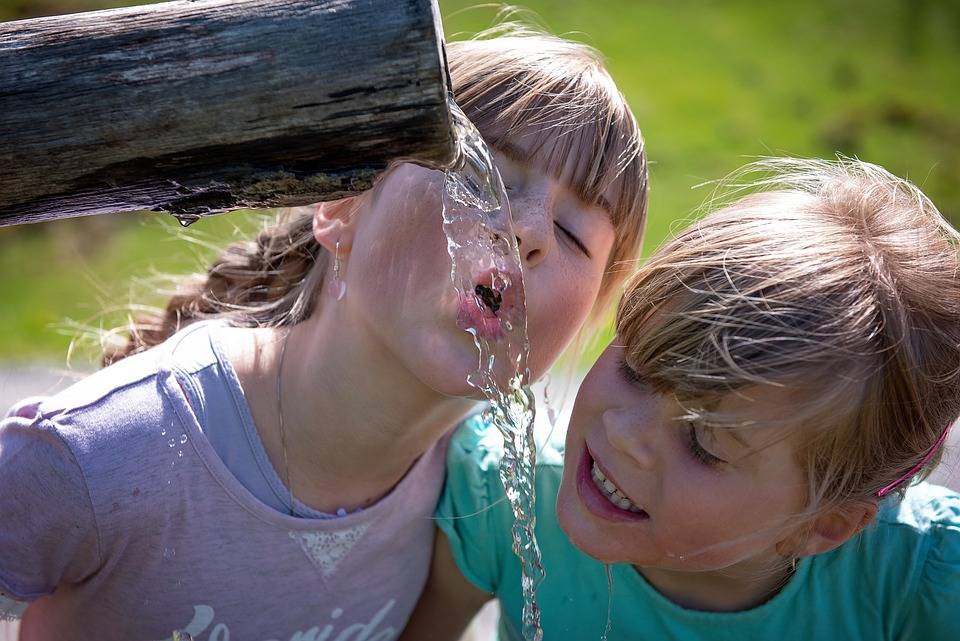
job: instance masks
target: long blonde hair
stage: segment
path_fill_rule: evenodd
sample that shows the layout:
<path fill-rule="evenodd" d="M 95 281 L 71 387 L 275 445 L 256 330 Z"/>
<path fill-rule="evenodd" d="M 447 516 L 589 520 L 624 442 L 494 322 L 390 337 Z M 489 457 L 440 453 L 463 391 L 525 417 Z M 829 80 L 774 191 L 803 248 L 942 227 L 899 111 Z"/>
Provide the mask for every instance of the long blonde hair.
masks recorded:
<path fill-rule="evenodd" d="M 535 154 L 545 154 L 548 170 L 564 179 L 587 203 L 595 203 L 611 190 L 617 195 L 608 203 L 616 235 L 595 311 L 603 307 L 629 272 L 623 265 L 638 254 L 646 215 L 647 171 L 643 140 L 632 113 L 604 67 L 599 54 L 590 47 L 515 25 L 502 25 L 473 40 L 448 44 L 447 53 L 456 101 L 494 148 L 513 136 L 530 133 L 537 137 Z M 110 334 L 126 337 L 121 345 L 103 339 L 103 365 L 158 344 L 190 322 L 211 317 L 227 318 L 235 326 L 276 326 L 296 324 L 312 315 L 330 258 L 312 235 L 312 208 L 299 208 L 284 212 L 276 221 L 265 226 L 255 240 L 235 243 L 226 248 L 206 272 L 180 278 L 164 310 L 141 312 Z M 576 153 L 573 170 L 567 159 Z"/>
<path fill-rule="evenodd" d="M 914 468 L 937 443 L 946 428 L 960 416 L 960 236 L 919 189 L 874 165 L 841 157 L 838 161 L 770 159 L 751 164 L 735 176 L 732 183 L 754 192 L 710 214 L 663 245 L 629 283 L 618 314 L 618 335 L 625 345 L 627 363 L 659 392 L 673 395 L 693 416 L 720 429 L 732 419 L 714 412 L 721 397 L 753 385 L 771 385 L 796 393 L 799 403 L 784 413 L 783 426 L 800 432 L 799 464 L 808 472 L 808 516 L 852 500 L 867 500 Z M 938 459 L 935 455 L 918 474 L 925 475 Z"/>

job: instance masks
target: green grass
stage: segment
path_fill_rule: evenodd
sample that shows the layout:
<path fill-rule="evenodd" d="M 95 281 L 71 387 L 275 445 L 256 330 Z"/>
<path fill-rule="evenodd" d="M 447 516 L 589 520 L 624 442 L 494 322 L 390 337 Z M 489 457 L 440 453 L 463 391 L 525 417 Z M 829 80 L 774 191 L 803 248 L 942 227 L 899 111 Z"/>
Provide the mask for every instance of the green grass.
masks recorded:
<path fill-rule="evenodd" d="M 691 187 L 723 176 L 754 156 L 780 154 L 830 157 L 837 151 L 874 162 L 917 182 L 956 224 L 960 219 L 960 111 L 960 44 L 960 10 L 951 3 L 850 0 L 845 2 L 759 3 L 750 1 L 696 2 L 530 0 L 527 4 L 552 31 L 589 43 L 603 52 L 614 76 L 632 106 L 645 135 L 651 164 L 651 207 L 645 254 L 660 242 L 678 220 L 687 220 L 710 191 Z M 245 214 L 234 213 L 218 219 L 205 220 L 183 233 L 172 221 L 142 214 L 103 240 L 85 238 L 88 226 L 65 220 L 0 234 L 0 270 L 9 275 L 0 285 L 3 305 L 0 309 L 0 359 L 63 358 L 70 337 L 55 329 L 69 318 L 96 324 L 100 309 L 143 298 L 131 291 L 130 277 L 147 275 L 152 265 L 160 272 L 194 269 L 211 254 L 181 240 L 181 236 L 228 240 L 234 223 L 247 219 Z M 469 34 L 490 25 L 496 10 L 491 8 L 463 9 L 476 3 L 441 0 L 447 35 Z M 38 10 L 46 13 L 94 8 L 92 2 L 44 0 L 42 4 L 0 0 L 0 19 L 13 19 Z"/>

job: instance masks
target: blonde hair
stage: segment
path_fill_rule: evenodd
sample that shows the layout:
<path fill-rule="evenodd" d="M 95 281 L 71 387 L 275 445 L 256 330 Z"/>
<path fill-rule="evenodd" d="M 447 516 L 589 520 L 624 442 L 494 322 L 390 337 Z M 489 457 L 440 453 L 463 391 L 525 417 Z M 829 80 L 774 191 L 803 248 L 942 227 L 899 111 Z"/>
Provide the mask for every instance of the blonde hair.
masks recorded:
<path fill-rule="evenodd" d="M 647 173 L 643 141 L 635 119 L 593 48 L 515 25 L 505 25 L 479 35 L 478 39 L 447 44 L 447 55 L 456 101 L 492 146 L 502 145 L 514 135 L 535 135 L 534 155 L 546 157 L 546 169 L 561 177 L 586 203 L 597 203 L 611 189 L 616 196 L 608 203 L 616 236 L 595 310 L 603 306 L 629 273 L 619 264 L 638 255 L 646 213 Z M 128 324 L 112 332 L 128 336 L 124 345 L 112 347 L 104 340 L 103 365 L 156 345 L 190 322 L 219 316 L 238 326 L 276 326 L 296 324 L 311 316 L 331 256 L 312 237 L 312 208 L 300 208 L 285 212 L 275 223 L 266 225 L 255 240 L 230 244 L 205 273 L 181 278 L 165 309 L 131 318 Z"/>
<path fill-rule="evenodd" d="M 659 392 L 673 395 L 696 417 L 719 428 L 732 420 L 713 411 L 722 397 L 754 385 L 772 385 L 792 393 L 799 400 L 782 422 L 799 433 L 798 461 L 807 472 L 808 516 L 852 500 L 868 499 L 915 467 L 960 414 L 960 236 L 918 188 L 877 166 L 841 157 L 838 161 L 769 159 L 749 165 L 732 179 L 736 190 L 759 190 L 711 213 L 662 246 L 631 280 L 618 312 L 617 327 L 630 366 Z M 924 476 L 939 458 L 933 457 L 919 474 Z"/>

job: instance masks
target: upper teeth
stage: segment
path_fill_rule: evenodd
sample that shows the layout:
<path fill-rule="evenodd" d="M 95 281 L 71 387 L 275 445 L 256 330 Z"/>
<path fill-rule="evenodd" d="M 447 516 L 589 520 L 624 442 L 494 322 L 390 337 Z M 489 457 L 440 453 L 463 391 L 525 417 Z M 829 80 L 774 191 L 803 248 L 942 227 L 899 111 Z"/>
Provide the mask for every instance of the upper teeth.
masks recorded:
<path fill-rule="evenodd" d="M 621 509 L 637 513 L 644 511 L 630 501 L 620 490 L 617 486 L 607 479 L 596 463 L 595 461 L 592 466 L 592 477 L 596 486 L 600 489 L 602 494 L 612 503 Z"/>

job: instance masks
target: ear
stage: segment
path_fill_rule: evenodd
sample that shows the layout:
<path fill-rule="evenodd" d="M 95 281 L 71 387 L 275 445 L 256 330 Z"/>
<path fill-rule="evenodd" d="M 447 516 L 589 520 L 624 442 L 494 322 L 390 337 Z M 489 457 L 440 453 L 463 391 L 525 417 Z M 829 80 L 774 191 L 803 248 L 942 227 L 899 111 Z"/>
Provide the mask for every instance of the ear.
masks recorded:
<path fill-rule="evenodd" d="M 809 556 L 819 554 L 836 548 L 863 530 L 876 516 L 878 509 L 877 500 L 862 500 L 850 502 L 821 515 L 817 516 L 809 526 L 805 540 L 795 552 L 794 556 Z"/>
<path fill-rule="evenodd" d="M 349 252 L 353 239 L 356 215 L 362 204 L 362 195 L 332 201 L 319 203 L 312 206 L 314 210 L 313 217 L 313 235 L 319 244 L 332 253 L 339 241 L 342 251 Z"/>

